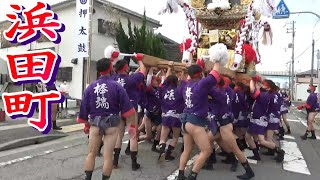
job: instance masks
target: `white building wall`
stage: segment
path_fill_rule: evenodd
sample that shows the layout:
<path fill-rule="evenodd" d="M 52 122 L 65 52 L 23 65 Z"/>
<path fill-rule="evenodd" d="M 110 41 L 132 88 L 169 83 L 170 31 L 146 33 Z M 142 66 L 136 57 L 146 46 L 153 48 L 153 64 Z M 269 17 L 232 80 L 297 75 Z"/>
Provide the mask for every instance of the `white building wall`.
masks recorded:
<path fill-rule="evenodd" d="M 34 42 L 30 45 L 30 44 L 24 46 L 12 47 L 8 48 L 0 49 L 0 54 L 4 55 L 5 54 L 10 53 L 10 54 L 27 52 L 31 48 L 32 50 L 55 47 L 56 53 L 60 54 L 61 60 L 60 67 L 73 67 L 72 77 L 72 81 L 68 82 L 69 86 L 69 95 L 73 98 L 78 99 L 82 99 L 82 93 L 83 75 L 85 72 L 83 69 L 85 65 L 83 59 L 78 59 L 78 64 L 72 64 L 71 60 L 76 57 L 76 45 L 74 40 L 76 37 L 75 21 L 76 17 L 76 7 L 74 3 L 73 5 L 59 10 L 53 10 L 58 16 L 60 21 L 63 22 L 66 28 L 64 32 L 60 34 L 62 39 L 60 44 L 57 45 L 51 42 L 38 43 Z M 109 17 L 104 9 L 101 5 L 94 2 L 94 7 L 97 12 L 93 15 L 92 28 L 92 46 L 91 53 L 93 62 L 90 65 L 90 81 L 92 82 L 97 79 L 96 65 L 96 61 L 104 57 L 104 50 L 106 46 L 115 44 L 116 40 L 107 35 L 98 33 L 98 19 L 107 19 Z M 142 19 L 130 16 L 131 23 L 132 27 L 135 25 L 139 27 L 142 25 Z M 120 16 L 120 20 L 122 23 L 125 32 L 128 33 L 127 20 L 128 16 Z M 58 87 L 62 82 L 57 82 Z M 149 27 L 150 30 L 152 27 Z"/>
<path fill-rule="evenodd" d="M 0 74 L 8 74 L 7 63 L 4 59 L 0 58 Z"/>
<path fill-rule="evenodd" d="M 308 94 L 307 90 L 309 87 L 309 83 L 300 83 L 302 84 L 297 84 L 296 87 L 296 100 L 301 101 L 299 100 L 303 101 L 306 101 L 309 95 L 309 92 Z M 316 92 L 318 92 L 318 87 L 317 87 Z M 317 85 L 318 84 L 314 84 L 316 87 Z"/>
<path fill-rule="evenodd" d="M 92 39 L 92 43 L 93 41 L 92 48 L 92 60 L 96 61 L 104 57 L 104 50 L 108 45 L 112 45 L 117 44 L 116 39 L 111 37 L 107 34 L 102 34 L 98 32 L 98 19 L 102 19 L 112 21 L 118 21 L 115 19 L 111 19 L 112 17 L 108 15 L 108 13 L 104 8 L 100 6 L 100 4 L 96 5 L 96 3 L 94 3 L 94 8 L 96 11 L 94 15 L 93 14 L 92 29 L 92 34 L 93 32 Z M 128 35 L 128 17 L 126 16 L 120 16 L 120 20 L 122 24 L 124 30 Z M 142 20 L 134 17 L 129 17 L 131 21 L 132 28 L 133 30 L 134 25 L 141 27 L 142 25 Z M 150 26 L 149 29 L 151 29 Z"/>

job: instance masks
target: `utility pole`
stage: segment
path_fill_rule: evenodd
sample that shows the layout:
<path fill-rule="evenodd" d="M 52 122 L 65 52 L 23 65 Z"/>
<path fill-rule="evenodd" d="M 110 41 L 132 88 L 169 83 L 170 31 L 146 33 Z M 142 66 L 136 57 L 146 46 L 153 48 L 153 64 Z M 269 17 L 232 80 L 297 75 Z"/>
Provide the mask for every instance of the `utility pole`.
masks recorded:
<path fill-rule="evenodd" d="M 289 63 L 289 88 L 291 88 L 291 63 Z"/>
<path fill-rule="evenodd" d="M 295 34 L 295 21 L 293 21 L 292 24 L 292 28 L 288 29 L 287 28 L 287 33 L 292 33 L 292 46 L 291 44 L 292 52 L 292 56 L 291 71 L 291 79 L 290 90 L 290 94 L 291 100 L 294 100 L 294 92 L 293 94 L 294 88 L 294 78 L 295 74 L 294 69 L 294 44 L 295 40 L 294 42 Z"/>
<path fill-rule="evenodd" d="M 89 29 L 88 28 L 89 36 L 89 44 L 88 53 L 89 57 L 87 58 L 86 65 L 86 85 L 85 89 L 90 83 L 91 62 L 91 58 L 92 54 L 91 55 L 92 49 L 92 22 L 93 16 L 92 18 L 93 14 L 93 0 L 89 0 Z"/>
<path fill-rule="evenodd" d="M 311 68 L 311 74 L 310 85 L 313 85 L 313 76 L 314 72 L 313 74 L 314 64 L 314 45 L 315 43 L 313 38 L 312 41 L 312 53 Z"/>
<path fill-rule="evenodd" d="M 320 51 L 318 48 L 317 54 L 317 58 L 318 70 L 317 68 L 318 74 L 318 88 L 317 86 L 318 92 L 318 101 L 320 98 L 320 71 L 319 70 L 320 66 L 319 62 L 320 64 L 319 60 L 320 62 Z"/>

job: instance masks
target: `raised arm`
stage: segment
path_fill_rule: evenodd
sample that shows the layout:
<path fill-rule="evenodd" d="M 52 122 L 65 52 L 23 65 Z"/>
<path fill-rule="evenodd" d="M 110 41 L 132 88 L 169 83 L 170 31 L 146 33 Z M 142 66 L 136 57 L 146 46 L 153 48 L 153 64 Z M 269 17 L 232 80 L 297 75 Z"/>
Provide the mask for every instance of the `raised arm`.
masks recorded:
<path fill-rule="evenodd" d="M 165 75 L 166 78 L 171 75 L 172 65 L 173 67 L 174 62 L 172 61 L 171 60 L 168 64 L 169 66 L 167 70 L 166 77 Z"/>
<path fill-rule="evenodd" d="M 250 90 L 251 96 L 254 100 L 255 99 L 259 96 L 261 92 L 260 91 L 261 86 L 259 85 L 260 84 L 256 82 L 258 81 L 252 80 L 250 82 Z"/>
<path fill-rule="evenodd" d="M 138 61 L 139 68 L 141 73 L 143 73 L 145 76 L 147 71 L 145 66 L 142 61 Z"/>
<path fill-rule="evenodd" d="M 140 71 L 140 67 L 139 66 L 135 72 L 136 73 Z"/>
<path fill-rule="evenodd" d="M 146 86 L 152 85 L 151 84 L 153 74 L 153 70 L 152 66 L 149 70 L 147 77 L 146 84 Z"/>
<path fill-rule="evenodd" d="M 256 82 L 252 80 L 250 82 L 250 93 L 254 93 L 255 89 L 256 90 L 255 86 Z"/>

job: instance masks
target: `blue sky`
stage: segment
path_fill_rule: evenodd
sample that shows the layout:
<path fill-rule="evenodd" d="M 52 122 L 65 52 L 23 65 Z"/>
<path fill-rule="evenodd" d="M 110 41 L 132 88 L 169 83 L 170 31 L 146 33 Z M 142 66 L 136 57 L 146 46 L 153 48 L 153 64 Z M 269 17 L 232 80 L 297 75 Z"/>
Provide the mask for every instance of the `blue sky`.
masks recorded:
<path fill-rule="evenodd" d="M 284 50 L 292 40 L 291 34 L 286 34 L 286 29 L 290 27 L 289 22 L 296 21 L 296 25 L 295 52 L 296 56 L 305 51 L 298 59 L 297 57 L 295 65 L 297 71 L 303 71 L 311 68 L 311 48 L 307 49 L 307 47 L 311 46 L 312 38 L 312 32 L 314 25 L 317 21 L 316 15 L 299 14 L 297 15 L 291 15 L 289 19 L 277 20 L 270 19 L 269 21 L 272 26 L 274 37 L 274 42 L 272 46 L 268 47 L 261 47 L 262 60 L 262 64 L 257 66 L 258 70 L 287 70 L 286 62 L 290 61 L 292 49 Z M 145 7 L 148 15 L 149 16 L 160 21 L 163 26 L 157 31 L 164 35 L 180 43 L 181 43 L 184 38 L 189 38 L 186 30 L 185 17 L 181 8 L 177 14 L 165 15 L 157 15 L 158 12 L 166 1 L 167 0 L 110 0 L 110 1 L 135 11 L 142 14 Z M 291 12 L 306 11 L 312 11 L 320 15 L 320 0 L 284 0 Z M 3 1 L 0 1 L 0 21 L 5 19 L 5 14 L 9 9 L 9 3 L 23 3 L 27 8 L 37 1 L 35 0 L 28 0 L 27 4 L 25 0 L 17 0 Z M 320 21 L 314 30 L 316 40 L 320 38 Z M 42 2 L 46 2 L 52 4 L 62 1 L 63 0 L 42 0 Z M 315 49 L 320 49 L 320 39 L 316 44 Z M 277 5 L 280 0 L 274 0 Z M 316 60 L 315 62 L 315 68 L 316 66 Z"/>

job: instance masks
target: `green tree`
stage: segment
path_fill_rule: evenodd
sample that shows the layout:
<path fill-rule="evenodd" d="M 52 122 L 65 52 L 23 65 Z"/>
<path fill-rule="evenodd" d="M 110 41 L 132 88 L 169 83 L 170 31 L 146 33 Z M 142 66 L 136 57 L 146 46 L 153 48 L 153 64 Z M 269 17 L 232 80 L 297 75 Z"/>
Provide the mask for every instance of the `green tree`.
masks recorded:
<path fill-rule="evenodd" d="M 119 50 L 124 53 L 142 53 L 161 58 L 166 58 L 166 56 L 165 49 L 160 37 L 157 35 L 153 33 L 153 31 L 147 29 L 146 25 L 147 21 L 146 18 L 146 14 L 144 11 L 144 14 L 143 23 L 141 27 L 134 26 L 132 31 L 132 27 L 131 22 L 128 18 L 128 36 L 124 31 L 121 22 L 119 22 L 116 35 L 116 40 L 118 44 Z"/>

